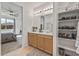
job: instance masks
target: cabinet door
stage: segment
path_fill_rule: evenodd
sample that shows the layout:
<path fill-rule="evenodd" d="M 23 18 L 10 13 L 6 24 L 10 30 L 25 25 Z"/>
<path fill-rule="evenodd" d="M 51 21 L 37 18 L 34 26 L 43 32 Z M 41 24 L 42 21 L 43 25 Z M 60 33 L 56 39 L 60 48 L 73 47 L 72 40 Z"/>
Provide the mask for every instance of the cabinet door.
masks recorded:
<path fill-rule="evenodd" d="M 44 38 L 45 44 L 45 49 L 44 50 L 49 53 L 52 54 L 53 52 L 53 39 L 51 38 L 52 39 L 48 38 Z"/>
<path fill-rule="evenodd" d="M 44 39 L 40 34 L 38 37 L 38 48 L 42 50 L 44 50 Z"/>
<path fill-rule="evenodd" d="M 32 45 L 33 37 L 32 33 L 28 33 L 28 44 L 31 45 Z"/>
<path fill-rule="evenodd" d="M 32 43 L 33 47 L 37 47 L 37 34 L 34 34 L 33 37 Z"/>
<path fill-rule="evenodd" d="M 37 47 L 37 34 L 31 33 L 28 34 L 28 38 L 29 40 L 28 41 L 29 45 L 34 46 L 32 47 Z"/>

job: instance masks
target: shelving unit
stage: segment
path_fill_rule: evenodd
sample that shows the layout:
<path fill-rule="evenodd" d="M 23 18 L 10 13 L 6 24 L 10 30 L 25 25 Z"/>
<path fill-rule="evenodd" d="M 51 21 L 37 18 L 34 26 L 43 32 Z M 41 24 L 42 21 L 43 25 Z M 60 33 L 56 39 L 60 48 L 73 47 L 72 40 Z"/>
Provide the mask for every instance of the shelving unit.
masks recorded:
<path fill-rule="evenodd" d="M 63 12 L 58 14 L 58 48 L 61 48 L 65 50 L 72 51 L 72 52 L 76 52 L 77 47 L 75 47 L 75 43 L 76 43 L 76 37 L 77 37 L 77 28 L 78 28 L 79 14 L 78 13 L 79 12 L 78 9 L 77 10 L 73 10 L 73 11 L 67 11 L 67 12 Z M 69 29 L 69 27 L 71 28 L 71 27 L 75 27 L 73 29 Z M 60 29 L 59 27 L 61 27 Z M 58 50 L 58 52 L 60 51 Z M 63 28 L 63 27 L 65 27 Z M 73 37 L 73 36 L 75 36 Z M 74 34 L 74 35 L 73 35 Z M 70 38 L 69 37 L 70 37 Z M 75 37 L 75 38 L 74 37 Z M 66 53 L 66 52 L 65 53 Z M 60 54 L 60 53 L 59 54 Z"/>

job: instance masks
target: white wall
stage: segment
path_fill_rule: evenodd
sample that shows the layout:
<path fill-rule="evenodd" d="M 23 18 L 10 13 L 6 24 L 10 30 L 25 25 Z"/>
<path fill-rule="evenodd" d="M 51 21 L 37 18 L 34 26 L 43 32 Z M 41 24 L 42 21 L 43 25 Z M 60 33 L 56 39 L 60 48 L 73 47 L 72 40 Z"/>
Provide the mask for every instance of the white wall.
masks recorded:
<path fill-rule="evenodd" d="M 0 34 L 0 56 L 1 56 L 1 34 Z M 0 3 L 0 11 L 1 11 L 1 3 Z M 1 26 L 0 26 L 0 33 L 1 33 Z M 0 18 L 1 18 L 1 15 L 0 15 Z M 1 14 L 1 13 L 0 14 Z"/>
<path fill-rule="evenodd" d="M 29 33 L 32 29 L 31 30 L 32 26 L 32 14 L 31 16 L 32 12 L 32 9 L 28 8 L 28 11 L 27 9 L 28 5 L 27 8 L 25 5 L 23 8 L 23 47 L 26 46 L 28 46 L 28 31 Z M 31 13 L 31 14 L 30 15 L 30 13 Z"/>

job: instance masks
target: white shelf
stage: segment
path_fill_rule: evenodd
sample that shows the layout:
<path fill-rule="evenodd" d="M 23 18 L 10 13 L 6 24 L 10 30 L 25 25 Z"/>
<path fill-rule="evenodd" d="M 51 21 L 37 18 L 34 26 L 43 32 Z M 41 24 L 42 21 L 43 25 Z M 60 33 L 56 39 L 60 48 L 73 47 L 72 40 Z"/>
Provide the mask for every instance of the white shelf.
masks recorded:
<path fill-rule="evenodd" d="M 71 39 L 59 38 L 58 37 L 59 41 L 58 47 L 60 47 L 64 49 L 69 50 L 75 52 L 76 52 L 77 47 L 76 49 L 75 44 L 76 40 Z"/>
<path fill-rule="evenodd" d="M 74 22 L 77 21 L 75 22 L 79 21 L 79 19 L 75 19 L 71 20 L 61 20 L 58 22 Z"/>
<path fill-rule="evenodd" d="M 72 30 L 73 29 L 59 29 L 59 31 L 78 31 L 76 29 Z"/>
<path fill-rule="evenodd" d="M 61 14 L 59 15 L 63 14 L 62 15 L 65 14 L 77 12 L 79 12 L 79 7 L 78 9 L 68 10 L 69 11 L 64 11 L 58 14 Z"/>
<path fill-rule="evenodd" d="M 64 49 L 69 50 L 75 52 L 76 52 L 76 50 L 77 48 L 73 46 L 62 45 L 58 45 L 58 47 L 60 47 Z"/>
<path fill-rule="evenodd" d="M 57 38 L 60 39 L 72 41 L 77 41 L 73 39 L 62 38 Z"/>

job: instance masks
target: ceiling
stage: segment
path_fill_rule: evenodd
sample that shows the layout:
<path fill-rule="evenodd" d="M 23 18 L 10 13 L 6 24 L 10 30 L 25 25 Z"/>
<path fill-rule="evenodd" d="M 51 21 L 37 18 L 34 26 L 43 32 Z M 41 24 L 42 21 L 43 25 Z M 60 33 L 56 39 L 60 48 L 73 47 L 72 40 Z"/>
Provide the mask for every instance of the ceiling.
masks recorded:
<path fill-rule="evenodd" d="M 14 3 L 21 6 L 25 6 L 30 8 L 34 8 L 41 5 L 42 4 L 46 2 L 16 2 Z"/>

